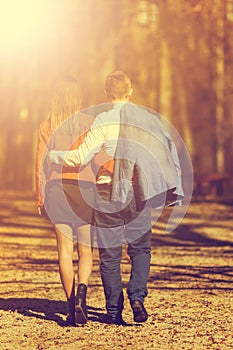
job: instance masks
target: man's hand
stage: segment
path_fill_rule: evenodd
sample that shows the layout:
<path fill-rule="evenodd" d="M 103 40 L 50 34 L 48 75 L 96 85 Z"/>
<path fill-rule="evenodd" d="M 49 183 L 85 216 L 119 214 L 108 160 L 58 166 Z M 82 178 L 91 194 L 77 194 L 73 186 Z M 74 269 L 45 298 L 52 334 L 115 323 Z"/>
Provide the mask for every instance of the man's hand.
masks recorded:
<path fill-rule="evenodd" d="M 42 214 L 42 210 L 41 206 L 39 206 L 37 207 L 38 211 L 38 213 L 41 217 Z"/>
<path fill-rule="evenodd" d="M 50 162 L 58 165 L 63 165 L 66 155 L 67 152 L 65 151 L 52 150 L 51 152 L 50 150 L 48 157 Z"/>
<path fill-rule="evenodd" d="M 53 150 L 49 152 L 48 157 L 48 161 L 51 163 L 68 167 L 76 167 L 80 165 L 80 159 L 79 155 L 78 150 L 61 151 L 57 150 Z"/>

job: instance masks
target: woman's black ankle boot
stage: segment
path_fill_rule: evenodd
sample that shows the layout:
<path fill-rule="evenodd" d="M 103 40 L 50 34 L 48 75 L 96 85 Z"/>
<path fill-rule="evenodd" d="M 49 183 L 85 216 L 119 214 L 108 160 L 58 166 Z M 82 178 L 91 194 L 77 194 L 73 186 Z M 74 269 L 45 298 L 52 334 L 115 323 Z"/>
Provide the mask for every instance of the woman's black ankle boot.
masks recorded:
<path fill-rule="evenodd" d="M 86 302 L 87 286 L 84 284 L 82 283 L 78 285 L 77 293 L 75 303 L 75 321 L 76 325 L 79 324 L 86 324 L 86 323 L 88 319 L 87 317 Z"/>

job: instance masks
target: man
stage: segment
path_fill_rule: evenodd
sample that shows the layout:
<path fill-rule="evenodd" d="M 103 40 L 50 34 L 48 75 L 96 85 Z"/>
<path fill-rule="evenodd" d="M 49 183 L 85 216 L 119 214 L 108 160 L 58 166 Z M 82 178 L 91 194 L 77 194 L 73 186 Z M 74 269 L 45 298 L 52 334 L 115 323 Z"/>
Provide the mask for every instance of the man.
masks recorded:
<path fill-rule="evenodd" d="M 143 153 L 139 145 L 138 135 L 146 140 L 142 130 L 130 124 L 132 136 L 136 134 L 136 139 L 128 141 L 124 134 L 124 126 L 121 122 L 125 115 L 132 107 L 128 103 L 133 91 L 129 75 L 121 71 L 114 71 L 107 77 L 105 87 L 107 96 L 113 104 L 113 108 L 98 115 L 92 125 L 90 131 L 78 149 L 66 152 L 50 151 L 50 161 L 67 166 L 87 165 L 97 152 L 103 149 L 108 156 L 108 160 L 98 170 L 96 183 L 98 195 L 95 208 L 95 217 L 100 260 L 100 270 L 105 294 L 107 314 L 105 318 L 105 323 L 124 324 L 122 314 L 124 301 L 120 269 L 122 254 L 122 248 L 124 237 L 128 245 L 128 251 L 131 261 L 131 273 L 127 291 L 135 322 L 145 322 L 148 317 L 144 304 L 144 300 L 147 295 L 147 283 L 150 266 L 151 215 L 149 206 L 146 205 L 147 199 L 151 198 L 156 194 L 162 194 L 162 201 L 160 205 L 165 201 L 164 195 L 168 189 L 173 191 L 176 187 L 177 179 L 170 181 L 169 187 L 160 175 L 159 184 L 154 179 L 154 170 L 147 178 L 148 164 L 145 169 L 139 167 L 146 157 L 151 169 L 153 165 L 147 155 L 152 153 L 143 144 Z M 173 174 L 172 179 L 176 177 L 176 171 L 171 158 L 165 162 L 171 164 Z M 151 158 L 158 165 L 155 175 L 158 179 L 157 173 L 161 173 L 159 164 L 162 160 Z M 160 146 L 163 159 L 163 153 L 169 153 L 164 145 L 156 139 Z M 137 119 L 144 116 L 132 113 L 133 123 L 137 123 Z M 125 160 L 124 153 L 128 154 Z M 142 115 L 142 109 L 138 110 Z M 154 117 L 150 115 L 149 119 Z"/>

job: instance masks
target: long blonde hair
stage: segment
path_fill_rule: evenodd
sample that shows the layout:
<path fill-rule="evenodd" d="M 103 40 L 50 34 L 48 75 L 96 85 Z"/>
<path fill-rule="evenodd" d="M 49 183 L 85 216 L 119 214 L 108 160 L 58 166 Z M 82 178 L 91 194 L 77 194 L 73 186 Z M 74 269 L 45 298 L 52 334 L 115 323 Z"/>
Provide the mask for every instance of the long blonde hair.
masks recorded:
<path fill-rule="evenodd" d="M 64 121 L 69 117 L 76 113 L 80 110 L 81 102 L 81 90 L 80 86 L 76 80 L 76 79 L 68 77 L 59 82 L 56 87 L 54 93 L 52 97 L 49 118 L 50 130 L 53 131 Z"/>

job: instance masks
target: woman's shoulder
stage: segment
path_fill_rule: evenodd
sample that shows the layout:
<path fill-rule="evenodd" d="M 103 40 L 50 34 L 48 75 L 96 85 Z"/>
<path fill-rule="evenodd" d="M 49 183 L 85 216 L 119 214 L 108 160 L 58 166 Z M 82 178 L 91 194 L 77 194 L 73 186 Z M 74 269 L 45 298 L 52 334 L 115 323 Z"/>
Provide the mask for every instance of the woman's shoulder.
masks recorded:
<path fill-rule="evenodd" d="M 42 129 L 49 129 L 49 118 L 48 118 L 44 120 L 43 120 L 40 124 L 39 128 Z"/>
<path fill-rule="evenodd" d="M 39 130 L 40 134 L 45 135 L 47 136 L 51 134 L 49 119 L 48 117 L 47 119 L 43 120 L 40 125 L 39 128 Z"/>

